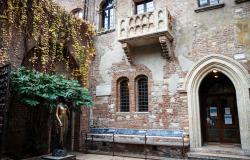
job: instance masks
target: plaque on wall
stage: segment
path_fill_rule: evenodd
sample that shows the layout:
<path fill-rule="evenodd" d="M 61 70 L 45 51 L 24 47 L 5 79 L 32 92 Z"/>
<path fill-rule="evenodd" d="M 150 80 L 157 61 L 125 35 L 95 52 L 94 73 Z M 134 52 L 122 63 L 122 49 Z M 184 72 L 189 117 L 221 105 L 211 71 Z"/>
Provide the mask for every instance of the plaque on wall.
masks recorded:
<path fill-rule="evenodd" d="M 232 115 L 224 115 L 225 123 L 226 124 L 232 124 Z"/>
<path fill-rule="evenodd" d="M 210 117 L 217 117 L 217 108 L 215 107 L 210 107 Z"/>
<path fill-rule="evenodd" d="M 231 114 L 230 109 L 228 106 L 226 109 L 225 107 L 225 113 L 226 115 L 230 115 Z"/>
<path fill-rule="evenodd" d="M 96 96 L 110 96 L 111 94 L 111 85 L 100 85 L 96 86 Z"/>

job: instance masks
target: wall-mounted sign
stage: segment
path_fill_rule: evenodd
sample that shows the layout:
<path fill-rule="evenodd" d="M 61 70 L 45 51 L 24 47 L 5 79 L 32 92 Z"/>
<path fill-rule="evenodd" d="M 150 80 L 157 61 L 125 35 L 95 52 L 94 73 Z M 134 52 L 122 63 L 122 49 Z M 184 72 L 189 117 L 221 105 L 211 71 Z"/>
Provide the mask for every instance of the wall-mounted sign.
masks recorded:
<path fill-rule="evenodd" d="M 96 86 L 96 96 L 110 96 L 111 94 L 111 85 L 100 85 Z"/>
<path fill-rule="evenodd" d="M 232 115 L 224 115 L 225 124 L 232 124 Z"/>
<path fill-rule="evenodd" d="M 217 117 L 217 107 L 210 107 L 210 117 Z"/>
<path fill-rule="evenodd" d="M 228 106 L 226 109 L 225 107 L 225 115 L 230 115 L 231 114 L 230 109 Z"/>

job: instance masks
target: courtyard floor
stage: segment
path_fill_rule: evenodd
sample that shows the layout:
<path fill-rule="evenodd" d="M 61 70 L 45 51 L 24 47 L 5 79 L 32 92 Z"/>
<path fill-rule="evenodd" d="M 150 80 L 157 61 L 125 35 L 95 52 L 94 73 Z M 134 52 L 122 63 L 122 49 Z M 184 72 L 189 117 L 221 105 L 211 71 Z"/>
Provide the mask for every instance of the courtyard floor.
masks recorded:
<path fill-rule="evenodd" d="M 97 154 L 87 154 L 76 152 L 70 154 L 75 155 L 76 155 L 76 159 L 79 160 L 143 160 L 143 158 L 134 158 L 118 156 L 105 155 Z M 163 158 L 163 157 L 160 159 L 158 160 L 179 160 L 181 159 L 171 158 Z M 32 157 L 34 158 L 23 159 L 26 160 L 41 160 L 41 158 L 39 157 Z M 13 160 L 11 159 L 5 158 L 7 159 L 2 159 L 5 160 Z"/>
<path fill-rule="evenodd" d="M 132 158 L 124 157 L 116 156 L 102 155 L 92 154 L 88 154 L 76 153 L 77 159 L 78 160 L 143 160 L 140 158 Z M 176 160 L 178 159 L 168 158 L 162 158 L 165 160 Z"/>

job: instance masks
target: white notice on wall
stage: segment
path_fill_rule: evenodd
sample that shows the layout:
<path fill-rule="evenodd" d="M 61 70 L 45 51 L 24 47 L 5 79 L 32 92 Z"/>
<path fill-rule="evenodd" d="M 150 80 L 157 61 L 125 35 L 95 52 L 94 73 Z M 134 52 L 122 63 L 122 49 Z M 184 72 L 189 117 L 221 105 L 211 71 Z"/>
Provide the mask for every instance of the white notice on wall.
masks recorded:
<path fill-rule="evenodd" d="M 232 115 L 224 115 L 225 123 L 226 124 L 232 124 Z"/>
<path fill-rule="evenodd" d="M 107 84 L 103 85 L 100 85 L 96 86 L 96 96 L 110 96 L 111 94 L 111 85 L 105 85 Z"/>
<path fill-rule="evenodd" d="M 225 113 L 226 115 L 230 115 L 231 114 L 230 109 L 228 106 L 226 109 L 225 107 Z"/>
<path fill-rule="evenodd" d="M 210 116 L 213 117 L 217 117 L 217 107 L 213 106 L 215 107 L 210 107 Z"/>

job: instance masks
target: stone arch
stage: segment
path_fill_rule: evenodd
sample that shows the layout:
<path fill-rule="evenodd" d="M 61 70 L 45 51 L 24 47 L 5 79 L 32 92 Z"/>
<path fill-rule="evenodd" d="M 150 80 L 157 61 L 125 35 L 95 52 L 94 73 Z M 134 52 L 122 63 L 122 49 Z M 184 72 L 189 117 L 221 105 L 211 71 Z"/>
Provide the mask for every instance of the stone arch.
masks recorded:
<path fill-rule="evenodd" d="M 192 68 L 187 75 L 184 83 L 183 88 L 187 93 L 188 103 L 189 127 L 190 139 L 190 147 L 193 149 L 202 147 L 201 126 L 200 118 L 199 89 L 201 83 L 205 76 L 213 70 L 215 69 L 221 72 L 227 76 L 233 83 L 236 90 L 236 95 L 238 110 L 240 132 L 241 144 L 242 149 L 249 152 L 250 150 L 250 117 L 250 106 L 249 95 L 250 81 L 250 77 L 247 71 L 240 63 L 233 59 L 223 55 L 213 54 L 203 58 L 196 63 Z"/>

